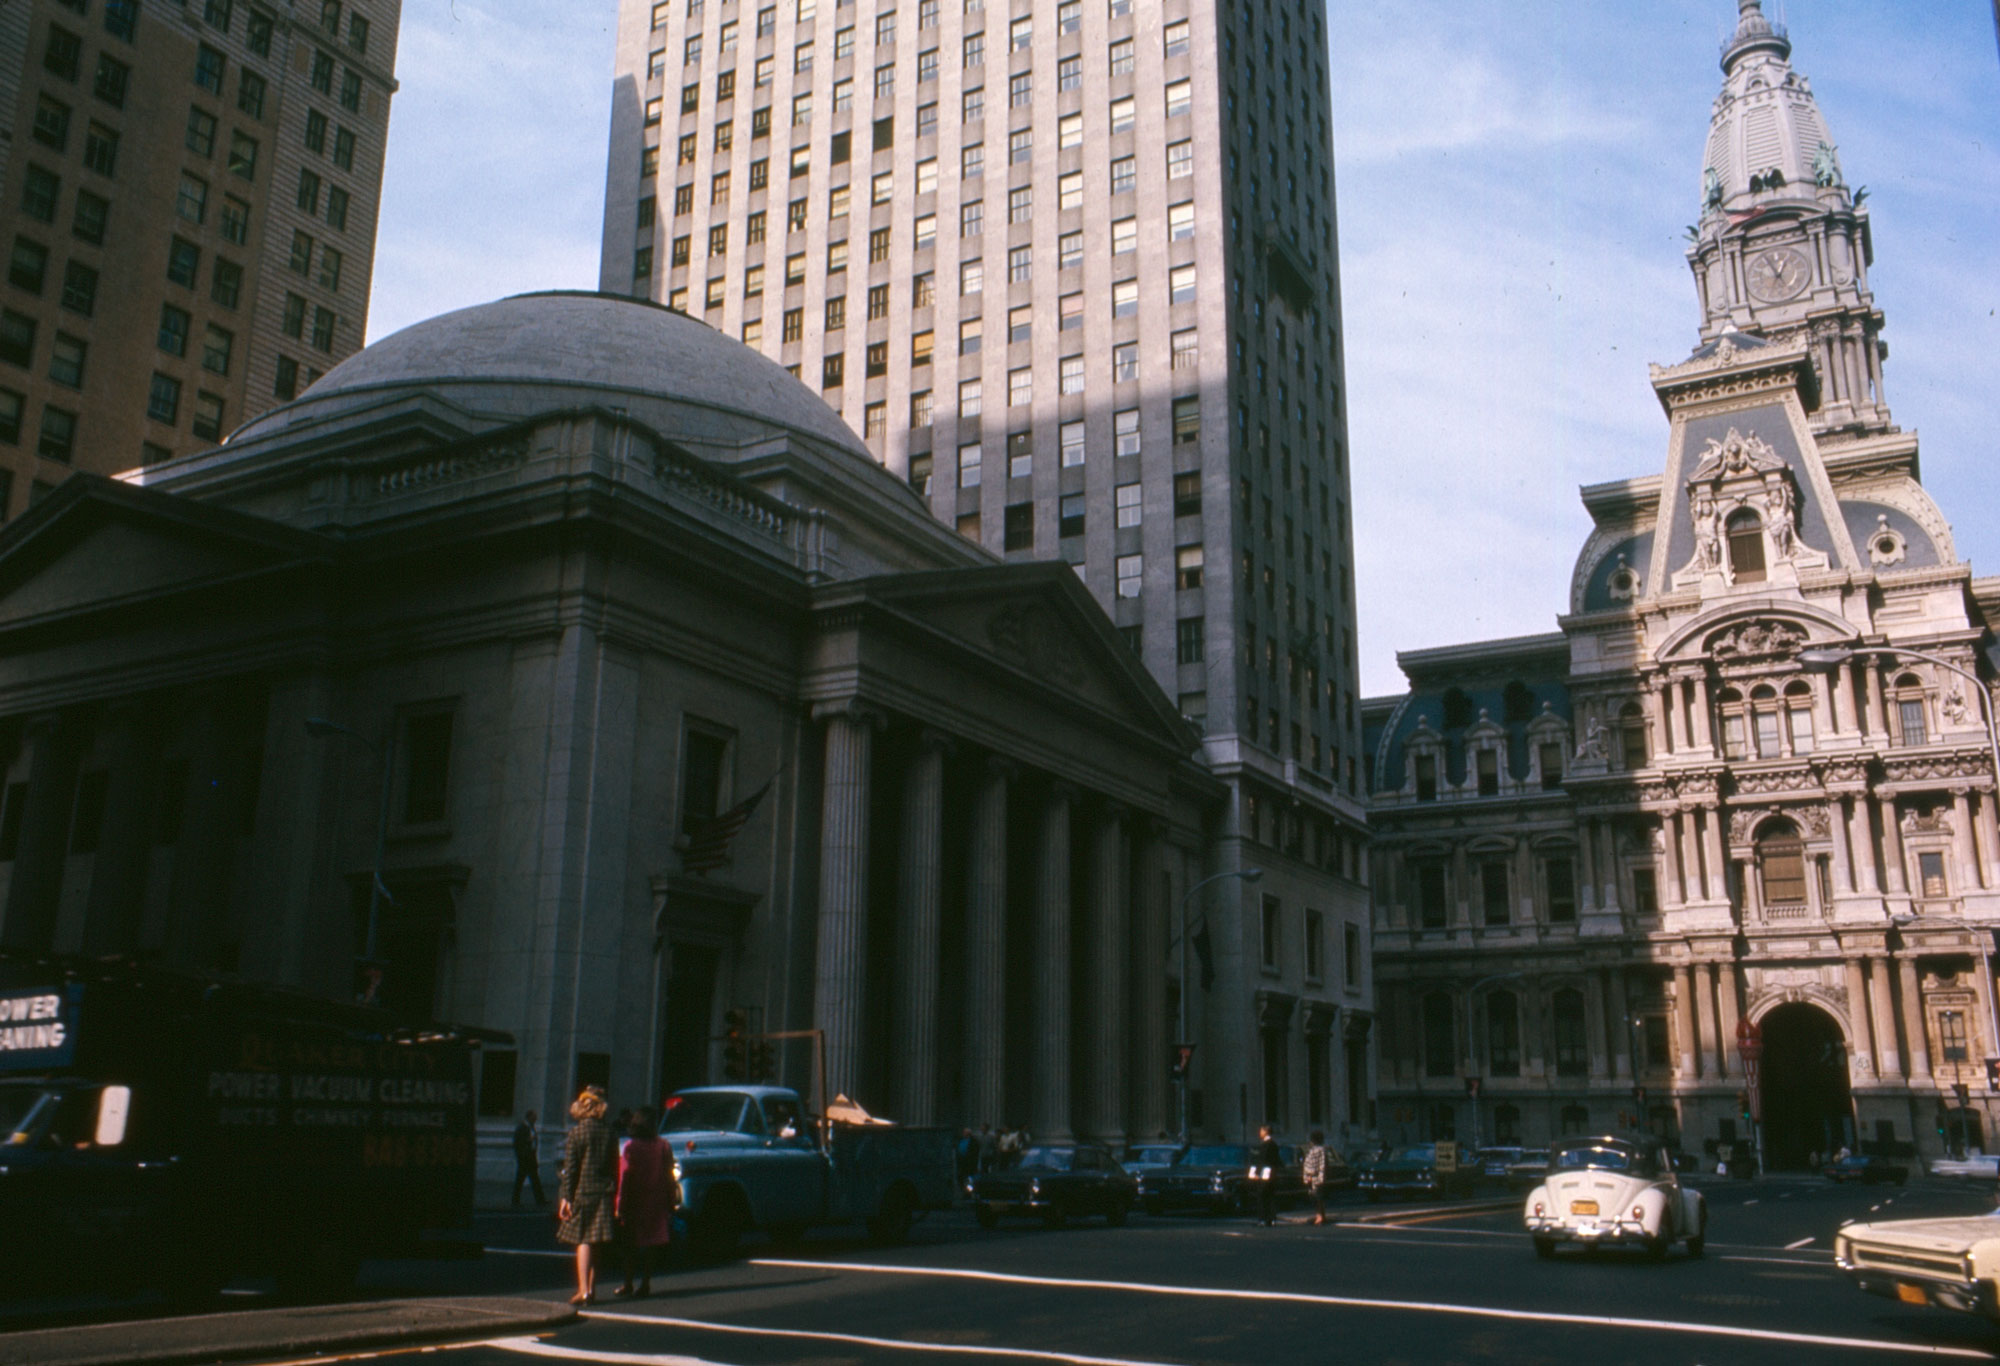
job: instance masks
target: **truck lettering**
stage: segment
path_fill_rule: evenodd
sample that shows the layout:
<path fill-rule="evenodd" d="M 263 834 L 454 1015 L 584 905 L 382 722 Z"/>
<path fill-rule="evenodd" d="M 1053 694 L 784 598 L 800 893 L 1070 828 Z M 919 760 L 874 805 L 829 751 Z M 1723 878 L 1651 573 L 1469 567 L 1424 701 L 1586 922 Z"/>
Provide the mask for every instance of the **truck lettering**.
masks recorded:
<path fill-rule="evenodd" d="M 291 1099 L 298 1100 L 345 1102 L 371 1102 L 374 1098 L 374 1082 L 372 1078 L 334 1075 L 309 1075 L 294 1075 L 290 1080 Z"/>
<path fill-rule="evenodd" d="M 0 1026 L 0 1052 L 10 1051 L 47 1050 L 61 1048 L 66 1038 L 66 1026 L 60 1021 L 46 1024 L 23 1024 Z"/>
<path fill-rule="evenodd" d="M 0 997 L 0 1024 L 34 1021 L 48 1021 L 57 1019 L 60 1009 L 60 996 L 53 994 L 36 994 L 26 996 Z"/>
<path fill-rule="evenodd" d="M 274 1100 L 280 1098 L 280 1078 L 269 1073 L 214 1071 L 209 1074 L 207 1094 L 212 1099 L 239 1100 Z"/>
<path fill-rule="evenodd" d="M 381 1098 L 384 1103 L 429 1104 L 466 1104 L 470 1099 L 469 1083 L 461 1081 L 433 1081 L 414 1079 L 384 1080 L 381 1089 Z"/>

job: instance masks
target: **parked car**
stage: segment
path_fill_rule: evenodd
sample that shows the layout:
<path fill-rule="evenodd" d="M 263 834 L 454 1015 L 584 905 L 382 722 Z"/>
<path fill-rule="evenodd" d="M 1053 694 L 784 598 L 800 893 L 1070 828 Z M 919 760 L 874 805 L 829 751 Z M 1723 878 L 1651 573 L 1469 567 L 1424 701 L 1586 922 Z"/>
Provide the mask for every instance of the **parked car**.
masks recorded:
<path fill-rule="evenodd" d="M 1048 1228 L 1061 1228 L 1071 1216 L 1103 1215 L 1112 1226 L 1122 1226 L 1138 1198 L 1138 1185 L 1109 1150 L 1092 1143 L 1036 1144 L 1024 1150 L 1015 1166 L 975 1176 L 968 1185 L 980 1227 L 995 1228 L 1002 1217 L 1018 1215 L 1040 1218 Z"/>
<path fill-rule="evenodd" d="M 1215 1213 L 1248 1211 L 1252 1203 L 1247 1174 L 1250 1163 L 1250 1148 L 1244 1144 L 1200 1145 L 1189 1149 L 1173 1167 L 1146 1172 L 1140 1179 L 1140 1200 L 1147 1213 L 1156 1215 L 1178 1210 L 1194 1210 Z M 1286 1145 L 1280 1148 L 1283 1164 L 1274 1175 L 1276 1200 L 1284 1204 L 1304 1198 L 1298 1150 Z"/>
<path fill-rule="evenodd" d="M 1913 1305 L 1932 1305 L 2000 1321 L 2000 1296 L 1995 1287 L 2000 1278 L 2000 1210 L 1981 1216 L 1888 1221 L 1844 1225 L 1834 1237 L 1836 1265 L 1862 1290 Z"/>
<path fill-rule="evenodd" d="M 1547 1174 L 1550 1155 L 1548 1149 L 1524 1149 L 1517 1160 L 1509 1164 L 1506 1173 L 1507 1182 L 1512 1187 L 1525 1189 L 1541 1183 Z"/>
<path fill-rule="evenodd" d="M 1704 1254 L 1708 1215 L 1703 1195 L 1680 1184 L 1667 1149 L 1656 1138 L 1640 1135 L 1607 1135 L 1571 1140 L 1552 1148 L 1547 1177 L 1527 1197 L 1523 1215 L 1537 1255 L 1552 1258 L 1560 1244 L 1637 1246 L 1657 1260 L 1675 1241 L 1684 1241 L 1690 1257 Z"/>
<path fill-rule="evenodd" d="M 1128 1143 L 1122 1166 L 1127 1173 L 1137 1177 L 1148 1171 L 1161 1170 L 1172 1166 L 1186 1150 L 1185 1146 L 1174 1142 Z"/>
<path fill-rule="evenodd" d="M 1479 1176 L 1489 1179 L 1504 1179 L 1510 1166 L 1520 1159 L 1524 1149 L 1517 1146 L 1493 1146 L 1479 1149 L 1472 1159 L 1472 1165 Z"/>
<path fill-rule="evenodd" d="M 1390 1193 L 1426 1197 L 1470 1194 L 1476 1179 L 1475 1170 L 1462 1166 L 1450 1171 L 1439 1172 L 1435 1142 L 1394 1149 L 1389 1155 L 1363 1166 L 1358 1174 L 1357 1185 L 1371 1201 L 1379 1201 Z"/>
<path fill-rule="evenodd" d="M 1979 1154 L 1960 1158 L 1946 1158 L 1935 1160 L 1929 1164 L 1929 1175 L 1936 1176 L 1967 1177 L 2000 1180 L 2000 1155 Z"/>
<path fill-rule="evenodd" d="M 1853 1154 L 1825 1164 L 1823 1174 L 1832 1182 L 1860 1181 L 1863 1185 L 1887 1182 L 1900 1186 L 1907 1182 L 1908 1168 L 1885 1157 L 1873 1155 Z"/>

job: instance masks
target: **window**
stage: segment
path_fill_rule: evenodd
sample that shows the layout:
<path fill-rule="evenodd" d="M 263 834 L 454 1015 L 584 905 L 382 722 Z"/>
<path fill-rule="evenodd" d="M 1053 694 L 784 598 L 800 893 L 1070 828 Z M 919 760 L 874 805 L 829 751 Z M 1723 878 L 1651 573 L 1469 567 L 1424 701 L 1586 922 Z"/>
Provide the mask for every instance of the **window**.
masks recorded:
<path fill-rule="evenodd" d="M 1166 24 L 1163 34 L 1164 56 L 1171 57 L 1185 54 L 1189 51 L 1190 33 L 1190 24 L 1184 20 Z"/>
<path fill-rule="evenodd" d="M 1739 509 L 1729 515 L 1725 523 L 1725 533 L 1731 570 L 1735 581 L 1746 583 L 1763 582 L 1766 577 L 1765 555 L 1761 522 L 1757 514 L 1746 509 Z"/>
<path fill-rule="evenodd" d="M 1136 380 L 1138 367 L 1138 348 L 1136 342 L 1120 342 L 1113 345 L 1112 352 L 1112 378 L 1114 383 L 1130 382 Z"/>
<path fill-rule="evenodd" d="M 718 53 L 729 53 L 737 50 L 739 22 L 734 20 L 725 21 L 719 26 L 717 47 Z"/>
<path fill-rule="evenodd" d="M 1585 1007 L 1583 994 L 1571 988 L 1555 991 L 1552 1001 L 1552 1030 L 1556 1074 L 1561 1077 L 1580 1077 L 1588 1074 L 1588 1057 Z"/>
<path fill-rule="evenodd" d="M 1454 1011 L 1451 997 L 1444 992 L 1429 992 L 1422 999 L 1422 1026 L 1425 1076 L 1436 1078 L 1450 1078 L 1456 1073 L 1456 1052 Z"/>
<path fill-rule="evenodd" d="M 39 97 L 32 133 L 34 140 L 59 153 L 66 149 L 71 112 L 69 106 L 45 94 Z"/>
<path fill-rule="evenodd" d="M 1631 771 L 1646 767 L 1649 757 L 1647 729 L 1642 710 L 1636 702 L 1629 702 L 1621 709 L 1619 724 L 1622 762 L 1625 769 Z"/>
<path fill-rule="evenodd" d="M 1480 748 L 1476 754 L 1476 764 L 1477 794 L 1481 796 L 1497 796 L 1499 792 L 1499 757 L 1497 751 L 1491 748 Z"/>
<path fill-rule="evenodd" d="M 1032 45 L 1032 17 L 1023 17 L 1012 21 L 1009 31 L 1009 51 L 1026 51 Z"/>
<path fill-rule="evenodd" d="M 1033 397 L 1033 371 L 1031 367 L 1021 367 L 1008 371 L 1008 404 L 1009 408 L 1031 406 Z"/>
<path fill-rule="evenodd" d="M 305 323 L 308 305 L 304 297 L 288 292 L 285 297 L 283 321 L 283 330 L 286 336 L 301 340 L 305 334 Z M 182 350 L 176 349 L 174 354 L 183 354 Z"/>
<path fill-rule="evenodd" d="M 23 368 L 31 367 L 37 324 L 33 318 L 10 310 L 0 311 L 0 359 Z"/>
<path fill-rule="evenodd" d="M 97 270 L 81 262 L 72 260 L 65 265 L 61 304 L 63 308 L 87 317 L 93 314 L 99 279 Z"/>
<path fill-rule="evenodd" d="M 1171 368 L 1176 371 L 1194 369 L 1199 363 L 1198 330 L 1190 328 L 1172 332 L 1170 339 Z"/>
<path fill-rule="evenodd" d="M 1108 49 L 1109 74 L 1115 76 L 1132 74 L 1134 67 L 1134 43 L 1132 39 L 1122 39 L 1111 42 Z"/>
<path fill-rule="evenodd" d="M 1569 924 L 1575 922 L 1577 915 L 1577 898 L 1574 865 L 1569 857 L 1551 857 L 1544 862 L 1543 869 L 1547 895 L 1547 913 L 1551 924 Z"/>
<path fill-rule="evenodd" d="M 1080 112 L 1060 116 L 1058 124 L 1058 147 L 1063 149 L 1081 146 L 1083 138 L 1083 120 Z"/>
<path fill-rule="evenodd" d="M 93 92 L 98 99 L 116 108 L 123 108 L 129 84 L 130 67 L 106 54 L 100 54 L 94 76 Z"/>
<path fill-rule="evenodd" d="M 1058 239 L 1058 268 L 1063 271 L 1081 268 L 1083 257 L 1083 235 L 1081 231 L 1062 234 Z M 1081 304 L 1079 295 L 1078 299 L 1079 319 Z"/>
<path fill-rule="evenodd" d="M 1937 1016 L 1939 1042 L 1942 1059 L 1950 1063 L 1964 1063 L 1970 1058 L 1965 1014 L 1959 1010 L 1940 1010 Z"/>
<path fill-rule="evenodd" d="M 312 87 L 320 93 L 330 95 L 332 91 L 332 83 L 335 64 L 331 56 L 323 52 L 314 52 L 310 77 Z"/>
<path fill-rule="evenodd" d="M 1008 477 L 1012 479 L 1029 479 L 1033 473 L 1033 441 L 1031 432 L 1022 431 L 1008 434 L 1006 442 Z"/>
<path fill-rule="evenodd" d="M 448 813 L 450 764 L 454 716 L 450 711 L 437 711 L 408 716 L 403 723 L 403 796 L 401 819 L 407 825 L 433 824 L 446 820 Z"/>
<path fill-rule="evenodd" d="M 961 418 L 977 416 L 981 413 L 982 397 L 981 380 L 977 378 L 960 380 L 959 391 L 958 413 Z M 964 447 L 960 449 L 962 457 Z"/>
<path fill-rule="evenodd" d="M 959 446 L 958 457 L 958 486 L 963 489 L 976 488 L 981 485 L 981 447 L 976 444 L 968 444 Z M 963 413 L 963 384 L 961 390 L 961 413 Z"/>
<path fill-rule="evenodd" d="M 843 295 L 825 300 L 824 309 L 825 330 L 838 330 L 844 328 L 846 320 L 846 300 Z"/>
<path fill-rule="evenodd" d="M 359 112 L 361 104 L 362 79 L 359 73 L 351 69 L 344 69 L 339 99 L 342 106 L 349 111 Z"/>
<path fill-rule="evenodd" d="M 1905 673 L 1898 678 L 1893 687 L 1891 699 L 1894 704 L 1902 745 L 1909 747 L 1923 746 L 1928 743 L 1927 713 L 1921 681 L 1914 675 Z"/>
<path fill-rule="evenodd" d="M 310 215 L 317 215 L 322 184 L 319 176 L 310 170 L 300 169 L 296 200 L 297 206 L 301 211 Z M 184 186 L 189 178 L 184 176 L 183 181 Z"/>
<path fill-rule="evenodd" d="M 87 168 L 108 178 L 114 176 L 119 140 L 117 132 L 92 120 L 87 129 L 84 151 L 84 160 Z"/>
<path fill-rule="evenodd" d="M 30 164 L 24 176 L 22 198 L 22 212 L 31 218 L 46 223 L 53 222 L 56 205 L 60 190 L 60 177 L 44 168 Z"/>
<path fill-rule="evenodd" d="M 181 385 L 179 381 L 169 376 L 156 372 L 151 377 L 148 394 L 147 415 L 151 420 L 171 426 L 176 424 L 181 393 Z"/>
<path fill-rule="evenodd" d="M 193 78 L 196 85 L 217 95 L 222 93 L 226 60 L 224 54 L 213 47 L 204 44 L 199 47 Z"/>
<path fill-rule="evenodd" d="M 57 331 L 52 341 L 49 376 L 54 383 L 73 389 L 81 389 L 88 346 L 82 339 Z"/>
<path fill-rule="evenodd" d="M 189 312 L 167 303 L 163 306 L 159 325 L 156 336 L 156 345 L 160 350 L 176 356 L 185 356 L 191 323 Z"/>
<path fill-rule="evenodd" d="M 1486 859 L 1478 864 L 1481 895 L 1482 922 L 1489 927 L 1507 926 L 1511 921 L 1509 880 L 1507 864 L 1501 859 Z"/>
<path fill-rule="evenodd" d="M 848 243 L 844 240 L 827 244 L 826 269 L 829 274 L 846 271 L 848 263 Z"/>
<path fill-rule="evenodd" d="M 1183 178 L 1193 175 L 1193 148 L 1191 140 L 1182 140 L 1168 145 L 1166 152 L 1166 174 L 1169 179 Z"/>
<path fill-rule="evenodd" d="M 238 245 L 246 245 L 248 240 L 250 207 L 247 202 L 233 195 L 225 195 L 220 218 L 220 231 L 225 240 Z"/>
<path fill-rule="evenodd" d="M 1137 481 L 1116 486 L 1114 491 L 1115 525 L 1121 528 L 1139 526 L 1142 519 L 1142 487 Z"/>
<path fill-rule="evenodd" d="M 1486 1000 L 1488 1061 L 1488 1073 L 1495 1076 L 1518 1076 L 1520 1072 L 1520 1040 L 1519 1009 L 1517 999 L 1511 991 L 1499 990 L 1488 993 Z"/>
<path fill-rule="evenodd" d="M 1659 907 L 1655 871 L 1650 868 L 1634 868 L 1631 874 L 1635 913 L 1644 916 L 1657 915 Z"/>
<path fill-rule="evenodd" d="M 1541 772 L 1541 787 L 1546 791 L 1561 789 L 1564 758 L 1564 746 L 1558 743 L 1546 743 L 1538 746 L 1538 756 Z"/>
<path fill-rule="evenodd" d="M 1010 283 L 1017 284 L 1028 283 L 1032 277 L 1032 245 L 1025 244 L 1010 249 L 1008 253 L 1008 278 Z"/>
<path fill-rule="evenodd" d="M 1003 551 L 1031 550 L 1034 544 L 1033 503 L 1017 503 L 1006 505 L 1003 515 Z"/>
<path fill-rule="evenodd" d="M 348 47 L 358 54 L 365 54 L 368 46 L 370 24 L 366 18 L 358 14 L 350 14 L 348 30 Z"/>
<path fill-rule="evenodd" d="M 962 319 L 959 326 L 959 352 L 961 356 L 976 354 L 981 350 L 983 321 L 981 318 Z"/>
<path fill-rule="evenodd" d="M 1086 533 L 1087 499 L 1083 493 L 1062 494 L 1059 500 L 1058 536 L 1064 538 L 1077 537 Z"/>
<path fill-rule="evenodd" d="M 1028 164 L 1031 160 L 1033 134 L 1032 129 L 1021 129 L 1009 133 L 1009 147 L 1008 160 L 1010 165 Z"/>
<path fill-rule="evenodd" d="M 1084 391 L 1085 381 L 1084 357 L 1079 354 L 1060 358 L 1059 364 L 1059 393 L 1066 395 L 1077 394 Z"/>
<path fill-rule="evenodd" d="M 67 463 L 73 457 L 78 420 L 74 413 L 52 406 L 44 406 L 37 448 L 39 456 Z"/>
<path fill-rule="evenodd" d="M 892 98 L 894 90 L 895 63 L 888 63 L 875 67 L 873 85 L 874 98 L 878 100 Z"/>
<path fill-rule="evenodd" d="M 1067 91 L 1079 89 L 1082 83 L 1082 60 L 1080 55 L 1071 55 L 1060 58 L 1058 64 L 1058 91 Z"/>
<path fill-rule="evenodd" d="M 203 369 L 222 376 L 229 374 L 233 350 L 234 334 L 228 330 L 211 323 L 206 329 L 201 364 Z"/>
<path fill-rule="evenodd" d="M 823 357 L 821 384 L 823 389 L 841 388 L 844 384 L 844 354 L 834 354 Z"/>
<path fill-rule="evenodd" d="M 1111 296 L 1111 314 L 1113 318 L 1130 317 L 1136 316 L 1138 309 L 1138 285 L 1135 279 L 1113 282 Z"/>
<path fill-rule="evenodd" d="M 266 92 L 266 83 L 263 77 L 247 69 L 239 70 L 238 110 L 253 118 L 262 119 Z"/>
<path fill-rule="evenodd" d="M 1010 309 L 1007 316 L 1008 330 L 1007 340 L 1011 344 L 1029 342 L 1032 337 L 1032 324 L 1034 309 L 1026 305 Z"/>
<path fill-rule="evenodd" d="M 785 343 L 797 343 L 802 339 L 803 325 L 803 308 L 792 308 L 784 311 L 781 321 L 781 341 Z"/>
<path fill-rule="evenodd" d="M 931 390 L 914 391 L 910 397 L 910 410 L 909 425 L 912 430 L 921 430 L 932 425 L 934 408 Z"/>
<path fill-rule="evenodd" d="M 258 141 L 239 132 L 232 132 L 228 163 L 230 172 L 246 180 L 254 179 L 259 149 Z"/>
<path fill-rule="evenodd" d="M 1115 591 L 1117 597 L 1136 599 L 1141 596 L 1143 571 L 1143 556 L 1139 554 L 1117 556 L 1115 563 Z"/>
<path fill-rule="evenodd" d="M 1191 202 L 1170 206 L 1168 218 L 1168 236 L 1170 241 L 1190 239 L 1194 236 L 1194 206 Z"/>
<path fill-rule="evenodd" d="M 983 118 L 983 87 L 975 87 L 963 92 L 961 99 L 962 107 L 962 122 L 969 124 Z"/>
<path fill-rule="evenodd" d="M 916 112 L 916 136 L 920 139 L 935 136 L 937 121 L 937 103 L 931 102 L 919 106 Z"/>
<path fill-rule="evenodd" d="M 103 19 L 105 33 L 129 43 L 134 40 L 137 15 L 137 0 L 106 0 Z M 0 516 L 4 516 L 4 507 L 0 507 Z"/>
<path fill-rule="evenodd" d="M 1032 102 L 1032 71 L 1014 73 L 1009 80 L 1009 107 L 1028 107 Z"/>
<path fill-rule="evenodd" d="M 244 269 L 239 265 L 219 256 L 213 262 L 210 297 L 214 302 L 233 309 L 239 305 Z"/>
<path fill-rule="evenodd" d="M 1176 645 L 1177 663 L 1181 665 L 1200 664 L 1205 659 L 1205 619 L 1197 616 L 1179 619 L 1176 624 Z"/>
<path fill-rule="evenodd" d="M 1200 588 L 1203 582 L 1204 550 L 1201 544 L 1178 547 L 1176 551 L 1176 589 L 1188 590 Z M 1176 488 L 1180 484 L 1177 477 Z"/>
<path fill-rule="evenodd" d="M 1191 82 L 1186 79 L 1168 83 L 1165 89 L 1165 115 L 1170 118 L 1188 114 L 1191 108 L 1192 98 Z"/>
<path fill-rule="evenodd" d="M 878 401 L 866 404 L 864 408 L 864 439 L 870 441 L 880 440 L 886 433 L 886 404 Z"/>
<path fill-rule="evenodd" d="M 1807 900 L 1804 847 L 1796 826 L 1787 819 L 1768 819 L 1759 830 L 1755 839 L 1756 859 L 1761 879 L 1763 902 L 1767 908 L 1805 905 Z"/>
<path fill-rule="evenodd" d="M 1136 160 L 1133 156 L 1114 159 L 1110 164 L 1110 192 L 1114 195 L 1133 192 L 1136 181 Z"/>

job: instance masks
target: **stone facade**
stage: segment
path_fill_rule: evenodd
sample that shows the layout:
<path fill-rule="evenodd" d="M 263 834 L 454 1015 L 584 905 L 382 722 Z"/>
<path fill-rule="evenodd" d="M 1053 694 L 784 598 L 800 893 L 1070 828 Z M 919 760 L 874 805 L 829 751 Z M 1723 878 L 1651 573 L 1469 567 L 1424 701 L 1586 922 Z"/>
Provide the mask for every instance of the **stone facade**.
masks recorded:
<path fill-rule="evenodd" d="M 293 395 L 361 345 L 365 331 L 401 0 L 322 0 L 284 5 L 221 0 L 166 4 L 121 0 L 25 0 L 0 13 L 0 99 L 14 136 L 0 146 L 0 218 L 11 253 L 0 348 L 0 517 L 19 512 L 76 468 L 107 474 L 212 446 L 234 427 Z"/>
<path fill-rule="evenodd" d="M 1693 1150 L 1749 1140 L 1740 1027 L 1763 1031 L 1758 1097 L 1768 1161 L 1793 1166 L 1846 1143 L 1937 1151 L 1982 1143 L 1997 1115 L 1986 1060 L 2000 1056 L 1991 957 L 2000 914 L 2000 843 L 1990 731 L 1997 579 L 1975 579 L 1919 478 L 1916 436 L 1891 424 L 1880 371 L 1882 320 L 1868 285 L 1869 215 L 1848 187 L 1808 85 L 1789 68 L 1790 42 L 1752 0 L 1743 0 L 1707 147 L 1702 218 L 1688 254 L 1702 311 L 1701 346 L 1684 362 L 1651 370 L 1670 427 L 1663 473 L 1584 488 L 1594 528 L 1579 557 L 1558 634 L 1403 654 L 1410 694 L 1367 704 L 1373 758 L 1378 968 L 1386 1031 L 1382 1097 L 1388 1131 L 1539 1143 L 1562 1133 L 1648 1122 Z"/>
<path fill-rule="evenodd" d="M 1326 35 L 1318 9 L 1203 0 L 1067 0 L 1053 7 L 954 0 L 623 1 L 618 26 L 600 288 L 660 300 L 760 349 L 818 391 L 946 524 L 1006 560 L 1067 563 L 1181 711 L 1205 730 L 1209 768 L 1232 792 L 1212 871 L 1263 869 L 1261 883 L 1222 882 L 1207 894 L 1219 975 L 1193 1064 L 1199 1126 L 1237 1136 L 1267 1116 L 1288 1129 L 1365 1122 L 1369 1018 L 1357 673 Z M 1324 1038 L 1336 1018 L 1362 1047 Z M 1353 947 L 1359 970 L 1329 966 Z"/>

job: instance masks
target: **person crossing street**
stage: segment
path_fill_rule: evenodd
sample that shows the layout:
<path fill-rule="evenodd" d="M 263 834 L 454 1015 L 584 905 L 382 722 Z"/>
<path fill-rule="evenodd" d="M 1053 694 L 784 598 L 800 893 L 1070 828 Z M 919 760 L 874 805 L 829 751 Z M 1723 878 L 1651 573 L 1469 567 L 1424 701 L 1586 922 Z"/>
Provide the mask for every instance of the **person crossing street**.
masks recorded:
<path fill-rule="evenodd" d="M 1263 1226 L 1270 1227 L 1275 1223 L 1275 1188 L 1277 1172 L 1283 1161 L 1282 1154 L 1274 1139 L 1272 1127 L 1267 1124 L 1259 1127 L 1259 1142 L 1251 1151 L 1248 1179 L 1254 1192 L 1258 1217 Z"/>

